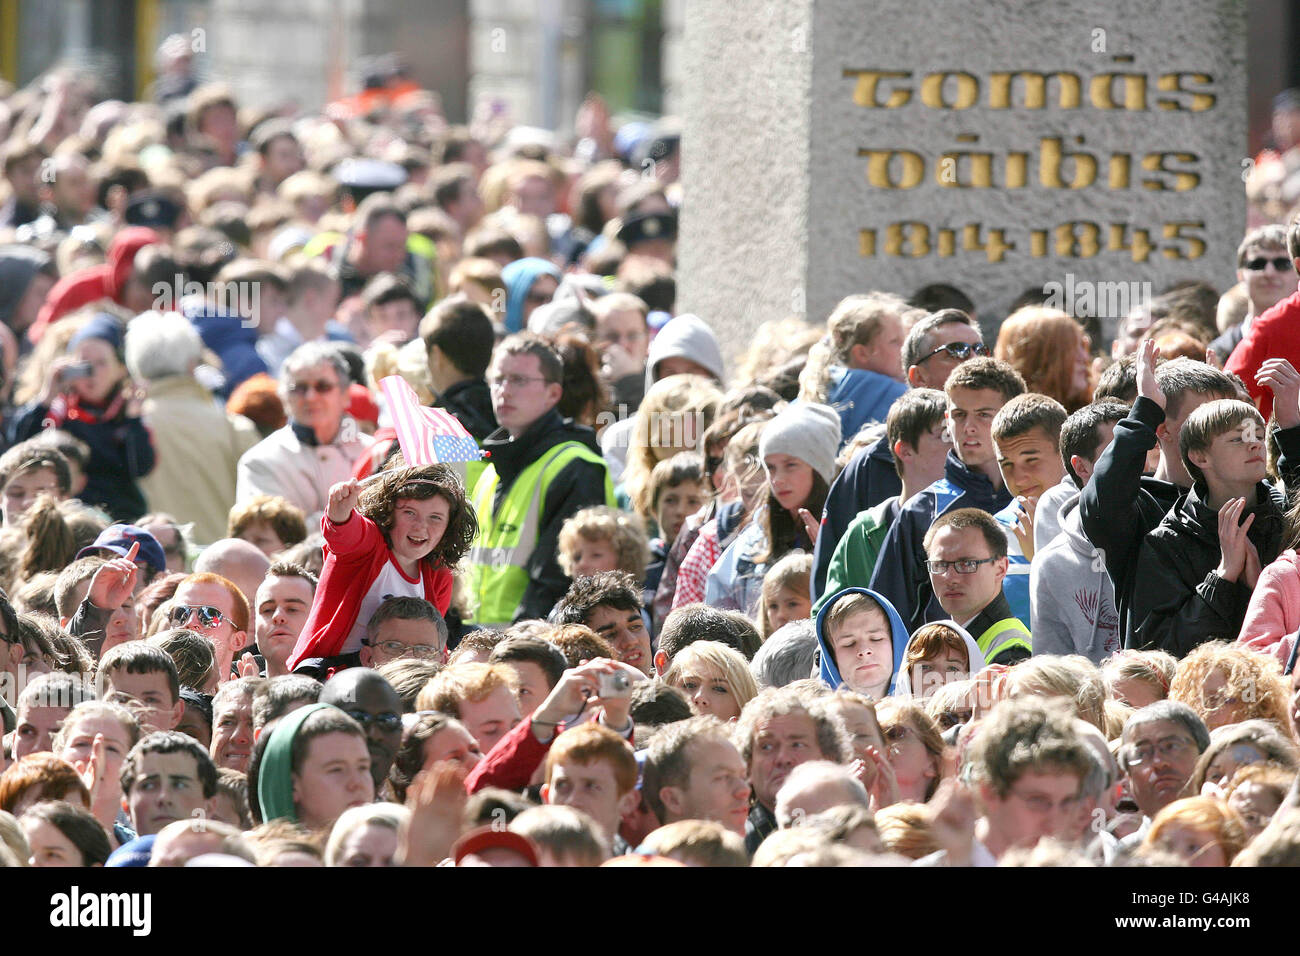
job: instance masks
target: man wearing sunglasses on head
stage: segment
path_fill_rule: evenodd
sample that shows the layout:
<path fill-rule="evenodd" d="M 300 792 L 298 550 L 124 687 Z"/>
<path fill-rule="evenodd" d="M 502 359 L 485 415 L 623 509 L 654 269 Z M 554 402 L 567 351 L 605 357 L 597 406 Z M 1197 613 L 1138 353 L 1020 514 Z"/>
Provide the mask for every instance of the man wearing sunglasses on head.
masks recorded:
<path fill-rule="evenodd" d="M 857 452 L 831 486 L 824 507 L 822 526 L 814 551 L 814 567 L 812 579 L 812 598 L 815 602 L 824 592 L 833 552 L 851 523 L 858 515 L 901 493 L 902 485 L 888 435 L 883 435 Z M 955 309 L 945 309 L 926 316 L 913 324 L 903 344 L 901 355 L 902 368 L 909 387 L 942 389 L 953 370 L 969 358 L 989 355 L 976 322 L 969 314 Z"/>
<path fill-rule="evenodd" d="M 351 477 L 352 467 L 371 442 L 347 414 L 349 379 L 346 362 L 333 345 L 314 342 L 300 346 L 284 361 L 279 392 L 289 412 L 289 422 L 247 451 L 238 461 L 236 501 L 241 504 L 260 494 L 281 496 L 305 512 L 309 528 L 318 527 L 326 506 L 330 487 Z"/>
<path fill-rule="evenodd" d="M 1286 228 L 1284 247 L 1278 244 L 1278 232 L 1271 232 L 1273 245 L 1263 249 L 1243 243 L 1238 256 L 1238 276 L 1246 281 L 1248 296 L 1256 288 L 1265 308 L 1257 312 L 1248 312 L 1249 324 L 1243 324 L 1243 337 L 1226 362 L 1225 371 L 1241 376 L 1264 418 L 1268 420 L 1273 408 L 1274 394 L 1267 384 L 1275 362 L 1266 366 L 1270 359 L 1286 359 L 1293 367 L 1300 368 L 1300 294 L 1297 290 L 1296 260 L 1300 258 L 1300 217 L 1296 217 Z M 1273 304 L 1265 305 L 1274 288 L 1269 277 L 1286 280 Z M 1290 271 L 1280 268 L 1283 258 L 1291 261 Z"/>
<path fill-rule="evenodd" d="M 220 684 L 232 680 L 232 662 L 247 644 L 250 615 L 249 605 L 237 586 L 224 577 L 209 573 L 191 574 L 180 583 L 172 600 L 167 626 L 174 628 L 187 628 L 213 641 L 215 662 Z"/>
<path fill-rule="evenodd" d="M 1237 249 L 1237 277 L 1240 291 L 1244 294 L 1246 309 L 1244 317 L 1226 329 L 1210 346 L 1217 354 L 1221 362 L 1226 362 L 1242 339 L 1250 333 L 1256 320 L 1275 305 L 1295 293 L 1299 279 L 1287 249 L 1287 231 L 1285 226 L 1272 224 L 1249 231 Z M 1229 295 L 1225 294 L 1219 305 L 1220 329 Z"/>

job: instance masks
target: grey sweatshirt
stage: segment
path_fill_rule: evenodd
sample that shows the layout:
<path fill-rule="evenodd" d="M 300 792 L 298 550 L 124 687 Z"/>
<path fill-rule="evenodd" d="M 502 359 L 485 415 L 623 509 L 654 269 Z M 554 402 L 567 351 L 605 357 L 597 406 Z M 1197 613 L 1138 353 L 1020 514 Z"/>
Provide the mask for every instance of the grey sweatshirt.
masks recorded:
<path fill-rule="evenodd" d="M 1112 583 L 1102 558 L 1083 532 L 1078 505 L 1080 496 L 1077 491 L 1060 509 L 1062 532 L 1035 555 L 1030 572 L 1032 646 L 1034 654 L 1083 655 L 1098 664 L 1121 647 L 1121 638 Z"/>
<path fill-rule="evenodd" d="M 1061 531 L 1061 507 L 1072 498 L 1077 497 L 1079 490 L 1067 473 L 1058 484 L 1054 485 L 1042 494 L 1037 505 L 1034 522 L 1034 540 L 1036 553 L 1046 547 Z"/>

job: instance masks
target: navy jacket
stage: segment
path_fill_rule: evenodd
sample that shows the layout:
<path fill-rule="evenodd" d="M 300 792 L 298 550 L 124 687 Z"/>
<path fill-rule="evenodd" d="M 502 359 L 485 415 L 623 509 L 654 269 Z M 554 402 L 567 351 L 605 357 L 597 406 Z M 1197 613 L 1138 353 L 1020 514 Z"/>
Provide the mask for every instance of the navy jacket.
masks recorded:
<path fill-rule="evenodd" d="M 858 514 L 891 497 L 900 495 L 902 490 L 901 479 L 897 473 L 888 436 L 883 437 L 859 450 L 830 487 L 825 504 L 818 539 L 814 549 L 814 564 L 811 585 L 811 599 L 815 603 L 824 592 L 828 572 L 836 546 Z"/>
<path fill-rule="evenodd" d="M 937 517 L 953 509 L 973 507 L 995 514 L 1010 504 L 1013 498 L 1004 486 L 996 489 L 985 474 L 969 469 L 951 450 L 945 460 L 945 477 L 916 495 L 902 507 L 898 518 L 885 537 L 869 588 L 883 596 L 896 608 L 911 633 L 927 622 L 948 618 L 934 595 L 927 570 L 923 539 L 930 526 Z"/>

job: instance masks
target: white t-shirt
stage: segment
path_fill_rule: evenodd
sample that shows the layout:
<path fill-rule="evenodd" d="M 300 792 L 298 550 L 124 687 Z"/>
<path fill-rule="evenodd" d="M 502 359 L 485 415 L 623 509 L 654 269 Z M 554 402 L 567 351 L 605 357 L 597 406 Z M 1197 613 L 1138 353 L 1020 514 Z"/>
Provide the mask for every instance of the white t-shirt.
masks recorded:
<path fill-rule="evenodd" d="M 361 603 L 359 614 L 342 648 L 343 655 L 360 651 L 367 623 L 383 601 L 390 596 L 409 596 L 425 599 L 423 580 L 419 574 L 413 579 L 407 577 L 397 564 L 395 559 L 391 554 L 380 573 L 371 584 Z"/>

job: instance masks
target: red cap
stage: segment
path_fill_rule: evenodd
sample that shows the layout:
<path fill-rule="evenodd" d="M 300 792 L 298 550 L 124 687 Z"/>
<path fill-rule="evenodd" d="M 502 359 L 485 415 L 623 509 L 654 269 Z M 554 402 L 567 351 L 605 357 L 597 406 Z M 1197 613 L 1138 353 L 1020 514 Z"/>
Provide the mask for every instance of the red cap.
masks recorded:
<path fill-rule="evenodd" d="M 360 422 L 367 422 L 377 426 L 379 415 L 379 408 L 369 390 L 359 384 L 350 384 L 348 391 L 349 401 L 347 412 L 350 416 Z"/>
<path fill-rule="evenodd" d="M 452 848 L 451 855 L 457 865 L 467 856 L 498 848 L 506 849 L 519 854 L 533 867 L 540 866 L 537 850 L 529 839 L 520 834 L 493 826 L 483 826 L 467 833 L 460 838 Z"/>

